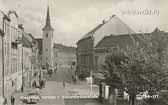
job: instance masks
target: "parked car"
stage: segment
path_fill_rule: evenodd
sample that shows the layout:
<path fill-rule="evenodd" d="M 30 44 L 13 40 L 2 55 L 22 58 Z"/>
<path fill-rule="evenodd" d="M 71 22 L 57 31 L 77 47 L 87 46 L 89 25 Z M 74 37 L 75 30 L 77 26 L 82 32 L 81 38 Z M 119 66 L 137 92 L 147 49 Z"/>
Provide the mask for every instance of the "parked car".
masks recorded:
<path fill-rule="evenodd" d="M 30 92 L 29 91 L 26 95 L 21 98 L 21 100 L 23 103 L 30 104 L 36 104 L 41 98 L 41 97 L 38 92 L 34 91 Z"/>

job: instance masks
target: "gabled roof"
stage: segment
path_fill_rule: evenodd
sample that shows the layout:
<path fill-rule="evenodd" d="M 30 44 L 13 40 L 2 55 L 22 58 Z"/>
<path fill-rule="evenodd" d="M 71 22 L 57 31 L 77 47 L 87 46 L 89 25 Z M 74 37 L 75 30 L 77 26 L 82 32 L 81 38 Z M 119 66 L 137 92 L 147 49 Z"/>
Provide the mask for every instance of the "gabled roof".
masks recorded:
<path fill-rule="evenodd" d="M 105 24 L 105 22 L 103 23 L 98 25 L 94 28 L 81 38 L 81 40 L 90 36 L 96 32 L 99 28 Z"/>
<path fill-rule="evenodd" d="M 104 36 L 102 40 L 100 41 L 99 42 L 96 46 L 95 48 L 98 49 L 104 49 L 108 48 L 117 47 L 117 46 L 123 49 L 124 49 L 128 46 L 131 47 L 129 46 L 133 46 L 134 42 L 136 43 L 137 42 L 143 41 L 142 37 L 152 35 L 161 35 L 159 34 L 163 35 L 167 35 L 166 36 L 168 40 L 168 33 L 162 31 L 158 31 L 156 30 L 150 33 L 146 33 L 130 34 L 118 35 L 114 35 Z"/>
<path fill-rule="evenodd" d="M 95 47 L 104 36 L 115 35 L 131 34 L 135 34 L 135 32 L 127 25 L 118 17 L 116 15 L 112 15 L 114 16 L 111 16 L 109 20 L 100 24 L 93 29 L 81 38 L 78 42 L 92 35 L 93 35 L 94 39 L 94 45 Z"/>
<path fill-rule="evenodd" d="M 113 15 L 108 22 L 105 22 L 107 23 L 103 25 L 100 29 L 95 32 L 94 37 L 94 42 L 95 40 L 94 45 L 95 47 L 98 43 L 104 36 L 115 35 L 131 34 L 135 34 L 135 32 L 127 25 L 118 17 L 114 15 Z"/>
<path fill-rule="evenodd" d="M 33 40 L 31 36 L 30 38 L 30 34 L 24 32 L 23 35 L 23 46 L 26 47 L 32 47 L 33 46 L 33 42 L 32 44 Z"/>

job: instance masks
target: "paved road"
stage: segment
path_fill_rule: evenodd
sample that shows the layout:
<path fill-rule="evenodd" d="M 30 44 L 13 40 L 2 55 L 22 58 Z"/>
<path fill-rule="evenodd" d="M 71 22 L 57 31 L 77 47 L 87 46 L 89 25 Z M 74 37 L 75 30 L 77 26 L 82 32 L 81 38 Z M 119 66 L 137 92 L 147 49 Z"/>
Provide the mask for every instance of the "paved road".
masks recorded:
<path fill-rule="evenodd" d="M 40 91 L 41 96 L 43 97 L 36 105 L 65 105 L 65 103 L 64 98 L 58 98 L 58 96 L 71 96 L 69 95 L 76 96 L 89 96 L 90 94 L 90 86 L 85 84 L 85 83 L 78 82 L 77 84 L 74 84 L 72 80 L 72 76 L 73 72 L 70 68 L 62 68 L 57 71 L 57 72 L 52 75 L 52 77 L 47 80 L 45 88 L 44 88 L 41 90 Z M 94 93 L 98 94 L 98 88 L 96 87 L 93 88 L 93 93 L 96 94 Z M 48 75 L 46 74 L 44 74 L 44 78 L 48 78 Z M 63 81 L 65 81 L 65 87 L 63 87 Z M 49 99 L 44 99 L 45 96 L 47 98 Z M 20 97 L 21 95 L 21 94 L 17 96 Z M 50 97 L 53 96 L 54 96 L 54 98 Z M 71 99 L 74 100 L 75 102 L 75 99 Z M 67 104 L 67 101 L 66 102 Z"/>
<path fill-rule="evenodd" d="M 72 79 L 73 71 L 75 70 L 68 68 L 60 68 L 55 72 L 57 73 L 52 74 L 51 78 L 49 78 L 50 81 L 63 82 L 64 81 L 69 83 L 73 83 Z M 44 74 L 44 77 L 47 78 L 49 77 L 48 74 Z"/>
<path fill-rule="evenodd" d="M 63 86 L 63 81 L 67 82 L 72 83 L 72 71 L 66 68 L 62 68 L 60 69 L 55 73 L 53 74 L 52 75 L 50 79 L 49 77 L 47 74 L 44 74 L 44 78 L 49 78 L 49 79 L 46 83 L 46 87 L 41 91 L 41 94 L 42 96 L 47 98 L 48 99 L 43 99 L 36 105 L 65 105 L 64 100 L 63 98 L 58 98 L 59 95 L 61 97 L 67 95 L 67 91 L 66 90 Z M 51 96 L 53 96 L 53 100 L 52 98 Z"/>
<path fill-rule="evenodd" d="M 65 105 L 64 100 L 65 99 L 59 98 L 54 97 L 56 96 L 60 96 L 65 95 L 65 91 L 66 92 L 64 88 L 63 87 L 61 82 L 51 81 L 47 81 L 46 86 L 44 89 L 42 89 L 40 93 L 43 98 L 43 99 L 39 101 L 36 105 Z"/>
<path fill-rule="evenodd" d="M 49 78 L 49 81 L 63 82 L 64 81 L 66 82 L 65 85 L 66 92 L 67 90 L 69 94 L 68 95 L 72 93 L 75 93 L 72 95 L 81 95 L 79 96 L 87 95 L 85 96 L 92 95 L 97 95 L 98 97 L 98 89 L 99 91 L 98 87 L 96 87 L 94 86 L 92 90 L 93 90 L 92 93 L 94 94 L 91 94 L 91 89 L 90 85 L 85 83 L 86 82 L 83 82 L 79 81 L 81 82 L 78 81 L 75 85 L 72 79 L 73 71 L 75 70 L 68 68 L 62 68 L 58 69 L 56 73 L 53 74 L 51 78 Z M 46 78 L 48 78 L 48 75 L 46 74 L 43 76 Z"/>

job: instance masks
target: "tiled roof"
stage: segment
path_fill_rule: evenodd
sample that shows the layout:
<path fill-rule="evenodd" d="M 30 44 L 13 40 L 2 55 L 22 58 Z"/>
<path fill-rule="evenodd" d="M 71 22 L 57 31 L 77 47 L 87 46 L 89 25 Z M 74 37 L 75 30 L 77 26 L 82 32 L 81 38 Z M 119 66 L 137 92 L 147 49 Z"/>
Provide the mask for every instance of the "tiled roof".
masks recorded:
<path fill-rule="evenodd" d="M 54 48 L 57 49 L 62 52 L 68 52 L 75 53 L 76 52 L 76 48 L 74 47 L 67 46 L 60 44 L 54 43 Z"/>
<path fill-rule="evenodd" d="M 116 35 L 111 35 L 109 36 L 105 36 L 96 46 L 96 48 L 106 48 L 115 47 L 119 46 L 121 48 L 125 48 L 127 46 L 131 46 L 133 44 L 133 40 L 130 35 L 122 35 L 114 36 Z"/>
<path fill-rule="evenodd" d="M 99 29 L 95 32 L 94 37 L 94 45 L 95 47 L 104 36 L 115 35 L 131 34 L 135 34 L 135 32 L 126 24 L 118 17 L 114 15 L 113 15 L 108 22 L 105 23 L 107 24 L 105 24 Z"/>
<path fill-rule="evenodd" d="M 112 34 L 112 35 L 116 35 L 131 34 L 135 34 L 135 32 L 127 25 L 118 17 L 115 15 L 113 15 L 108 21 L 104 22 L 101 24 L 100 24 L 93 29 L 81 38 L 78 42 L 92 35 L 93 35 L 94 39 L 94 45 L 95 47 L 104 36 L 108 36 Z"/>
<path fill-rule="evenodd" d="M 81 40 L 90 36 L 96 32 L 99 28 L 105 24 L 105 22 L 103 23 L 98 25 L 94 28 L 81 38 Z"/>
<path fill-rule="evenodd" d="M 43 54 L 42 53 L 42 38 L 40 38 L 36 39 L 36 40 L 38 44 L 39 51 L 39 55 Z"/>
<path fill-rule="evenodd" d="M 126 48 L 128 46 L 132 46 L 134 42 L 140 41 L 138 42 L 142 41 L 142 34 L 143 36 L 150 35 L 159 35 L 157 31 L 156 33 L 155 31 L 151 33 L 145 33 L 141 34 L 143 33 L 135 34 L 129 34 L 119 35 L 115 36 L 117 35 L 104 36 L 104 37 L 96 46 L 96 48 L 107 48 L 120 46 L 118 47 L 122 48 Z M 162 32 L 163 31 L 159 31 L 163 33 L 162 34 L 167 36 L 167 40 L 168 38 L 168 33 Z"/>
<path fill-rule="evenodd" d="M 31 36 L 27 33 L 23 33 L 23 46 L 26 47 L 32 47 L 32 43 L 33 41 L 32 37 L 29 37 Z"/>

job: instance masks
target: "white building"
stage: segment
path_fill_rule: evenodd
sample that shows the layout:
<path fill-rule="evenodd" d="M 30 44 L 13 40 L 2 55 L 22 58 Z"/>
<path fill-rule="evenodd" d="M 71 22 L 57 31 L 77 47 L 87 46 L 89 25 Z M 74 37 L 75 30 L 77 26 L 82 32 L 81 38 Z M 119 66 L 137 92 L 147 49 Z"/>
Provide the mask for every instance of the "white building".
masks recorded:
<path fill-rule="evenodd" d="M 22 46 L 21 43 L 18 42 L 18 39 L 21 39 L 22 35 L 22 29 L 18 27 L 19 25 L 19 21 L 18 16 L 15 11 L 10 11 L 9 10 L 8 15 L 4 14 L 1 14 L 0 23 L 1 29 L 4 33 L 4 42 L 2 47 L 2 40 L 1 38 L 0 44 L 1 42 L 0 49 L 1 49 L 0 52 L 1 52 L 0 55 L 1 60 L 0 65 L 1 79 L 0 77 L 1 84 L 0 88 L 1 93 L 3 93 L 2 86 L 4 86 L 4 89 L 5 96 L 7 96 L 12 92 L 18 89 L 19 88 L 22 81 L 21 76 L 21 68 L 22 70 L 21 63 L 21 57 L 22 49 L 21 51 Z M 2 63 L 3 65 L 2 59 L 2 55 L 4 58 L 4 85 L 2 83 L 3 72 L 1 71 L 3 70 Z M 7 18 L 3 23 L 3 17 L 6 16 Z M 4 57 L 2 54 L 2 48 L 4 49 Z"/>
<path fill-rule="evenodd" d="M 43 33 L 42 48 L 42 65 L 46 68 L 48 66 L 53 67 L 54 56 L 54 52 L 53 45 L 54 47 L 53 38 L 53 34 L 54 30 L 51 25 L 50 22 L 49 7 L 48 5 L 47 12 L 46 23 L 44 28 L 43 29 Z"/>
<path fill-rule="evenodd" d="M 33 74 L 32 69 L 33 43 L 33 37 L 29 34 L 25 34 L 22 26 L 19 22 L 19 19 L 17 13 L 14 11 L 10 11 L 9 10 L 8 15 L 2 14 L 0 14 L 0 98 L 3 94 L 4 93 L 5 97 L 9 97 L 13 91 L 21 91 L 22 84 L 22 82 L 24 86 L 26 85 L 28 86 L 31 80 Z M 4 42 L 2 47 L 2 36 L 2 35 L 4 32 Z M 36 50 L 34 47 L 34 57 L 36 54 Z M 2 53 L 2 48 L 4 49 L 4 56 L 3 56 Z M 4 84 L 3 86 L 3 73 L 4 74 Z M 4 16 L 6 17 L 5 21 L 3 21 Z M 4 61 L 4 69 L 3 70 L 3 62 Z M 5 60 L 2 60 L 3 57 L 4 57 L 4 59 Z M 2 86 L 3 87 L 4 87 L 4 91 L 3 90 Z M 3 72 L 3 71 L 4 70 L 4 73 Z"/>

